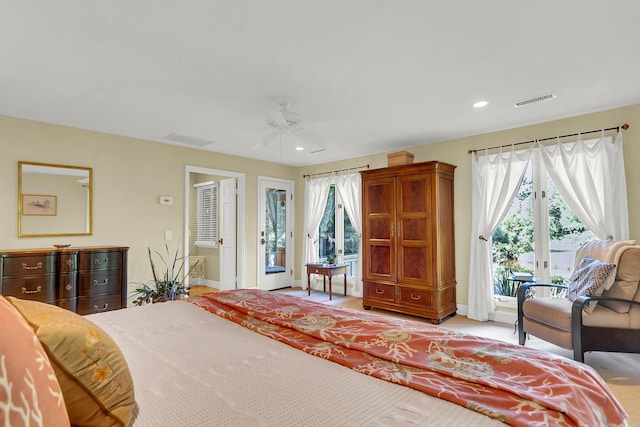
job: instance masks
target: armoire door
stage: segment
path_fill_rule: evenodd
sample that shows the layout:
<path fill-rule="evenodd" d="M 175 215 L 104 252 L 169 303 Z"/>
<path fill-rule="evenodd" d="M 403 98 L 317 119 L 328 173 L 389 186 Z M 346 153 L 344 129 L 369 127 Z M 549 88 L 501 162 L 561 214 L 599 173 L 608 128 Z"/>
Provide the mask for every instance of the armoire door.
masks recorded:
<path fill-rule="evenodd" d="M 396 187 L 394 178 L 379 178 L 364 182 L 363 189 L 363 219 L 366 223 L 366 233 L 363 244 L 364 279 L 382 281 L 388 281 L 392 282 L 396 280 L 396 248 L 395 237 L 396 233 L 395 214 L 395 200 Z"/>
<path fill-rule="evenodd" d="M 420 174 L 397 177 L 397 208 L 396 212 L 397 230 L 397 282 L 405 284 L 412 284 L 422 286 L 428 286 L 433 284 L 433 270 L 427 267 L 435 265 L 428 261 L 433 258 L 433 241 L 431 221 L 432 209 L 431 205 L 433 188 L 432 182 L 433 174 Z"/>

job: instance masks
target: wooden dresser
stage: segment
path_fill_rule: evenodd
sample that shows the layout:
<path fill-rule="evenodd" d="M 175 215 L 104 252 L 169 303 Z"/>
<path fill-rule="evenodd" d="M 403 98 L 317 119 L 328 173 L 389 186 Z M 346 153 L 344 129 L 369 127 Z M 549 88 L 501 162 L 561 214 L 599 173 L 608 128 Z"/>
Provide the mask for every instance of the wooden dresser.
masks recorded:
<path fill-rule="evenodd" d="M 373 307 L 395 311 L 427 318 L 436 324 L 456 312 L 456 290 L 453 197 L 453 182 L 455 166 L 441 162 L 427 162 L 362 171 L 363 247 L 363 305 L 366 310 Z"/>
<path fill-rule="evenodd" d="M 72 247 L 65 249 L 38 249 L 0 250 L 0 294 L 39 301 L 60 306 L 83 315 L 123 308 L 127 306 L 127 261 L 128 247 L 112 246 Z"/>

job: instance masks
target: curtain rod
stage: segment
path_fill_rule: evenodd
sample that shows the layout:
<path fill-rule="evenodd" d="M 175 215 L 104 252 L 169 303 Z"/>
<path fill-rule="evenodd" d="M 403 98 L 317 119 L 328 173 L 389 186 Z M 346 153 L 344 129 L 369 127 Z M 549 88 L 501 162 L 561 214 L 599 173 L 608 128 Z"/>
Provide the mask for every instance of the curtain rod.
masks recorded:
<path fill-rule="evenodd" d="M 594 130 L 564 135 L 533 140 L 520 142 L 512 144 L 503 145 L 485 148 L 483 149 L 472 149 L 468 150 L 468 154 L 476 153 L 476 152 L 480 151 L 507 147 L 514 146 L 531 143 L 556 139 L 570 137 L 599 132 L 605 131 L 616 130 L 620 128 L 626 131 L 629 127 L 629 124 L 626 123 L 620 126 Z"/>
<path fill-rule="evenodd" d="M 303 175 L 303 178 L 307 178 L 314 177 L 322 175 L 331 174 L 338 174 L 340 173 L 363 168 L 369 169 L 370 166 L 371 165 L 367 164 L 365 165 L 349 168 L 323 172 L 312 174 L 307 175 Z"/>

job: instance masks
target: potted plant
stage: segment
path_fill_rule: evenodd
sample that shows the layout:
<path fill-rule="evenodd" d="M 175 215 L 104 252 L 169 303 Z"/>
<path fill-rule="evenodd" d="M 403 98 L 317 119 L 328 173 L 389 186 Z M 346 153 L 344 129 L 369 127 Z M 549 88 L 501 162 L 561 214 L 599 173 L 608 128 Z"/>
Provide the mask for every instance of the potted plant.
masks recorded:
<path fill-rule="evenodd" d="M 330 264 L 335 264 L 336 255 L 333 253 L 329 253 L 326 255 L 327 263 Z"/>
<path fill-rule="evenodd" d="M 168 246 L 165 244 L 166 254 L 166 260 L 160 252 L 154 251 L 164 265 L 163 269 L 156 268 L 152 251 L 148 247 L 148 255 L 153 277 L 153 280 L 148 283 L 137 283 L 138 287 L 133 291 L 131 297 L 134 305 L 139 306 L 150 303 L 169 301 L 185 296 L 189 296 L 189 286 L 185 283 L 184 279 L 198 263 L 196 262 L 184 275 L 184 269 L 185 257 L 178 257 L 178 253 L 177 249 L 170 264 L 166 261 L 170 260 Z"/>

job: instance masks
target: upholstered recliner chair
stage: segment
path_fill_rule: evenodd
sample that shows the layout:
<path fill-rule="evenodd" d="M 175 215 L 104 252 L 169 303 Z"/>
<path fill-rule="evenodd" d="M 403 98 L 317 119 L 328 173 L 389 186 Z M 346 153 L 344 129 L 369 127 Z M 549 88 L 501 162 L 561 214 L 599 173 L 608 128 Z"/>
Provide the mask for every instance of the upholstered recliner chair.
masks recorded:
<path fill-rule="evenodd" d="M 575 267 L 568 287 L 556 285 L 536 283 L 527 283 L 519 287 L 517 295 L 519 343 L 524 346 L 527 333 L 564 348 L 572 350 L 574 359 L 583 363 L 585 352 L 594 351 L 629 352 L 640 353 L 640 246 L 634 241 L 593 241 L 585 244 L 576 251 Z M 566 288 L 566 297 L 539 297 L 545 288 Z"/>

